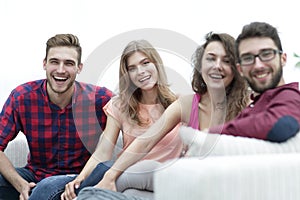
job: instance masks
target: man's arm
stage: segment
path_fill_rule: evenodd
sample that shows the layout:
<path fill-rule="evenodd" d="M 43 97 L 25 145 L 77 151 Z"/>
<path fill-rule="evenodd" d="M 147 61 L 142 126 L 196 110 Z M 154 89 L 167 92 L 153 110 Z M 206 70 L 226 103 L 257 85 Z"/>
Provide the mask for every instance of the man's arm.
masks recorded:
<path fill-rule="evenodd" d="M 237 118 L 223 125 L 218 126 L 210 128 L 209 131 L 211 133 L 218 133 L 230 135 L 248 137 L 267 140 L 275 142 L 282 142 L 288 139 L 293 136 L 299 131 L 300 115 L 300 98 L 299 93 L 291 90 L 283 90 L 278 94 L 271 99 L 263 100 L 268 103 L 261 107 L 259 102 L 252 108 L 248 108 Z"/>
<path fill-rule="evenodd" d="M 23 199 L 28 199 L 29 193 L 29 191 L 32 189 L 30 188 L 36 185 L 32 183 L 29 183 L 20 176 L 17 172 L 12 164 L 3 151 L 0 151 L 0 174 L 10 183 L 11 183 L 14 188 L 22 195 Z"/>

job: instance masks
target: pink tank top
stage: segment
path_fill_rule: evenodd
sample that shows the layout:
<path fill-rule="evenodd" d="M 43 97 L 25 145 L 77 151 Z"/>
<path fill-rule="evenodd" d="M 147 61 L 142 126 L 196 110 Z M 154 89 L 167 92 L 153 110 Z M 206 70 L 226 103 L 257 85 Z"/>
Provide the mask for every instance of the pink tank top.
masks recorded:
<path fill-rule="evenodd" d="M 198 130 L 200 130 L 199 123 L 199 110 L 198 105 L 200 101 L 201 98 L 199 94 L 194 94 L 194 96 L 192 102 L 192 106 L 191 110 L 190 119 L 188 125 L 188 126 Z"/>

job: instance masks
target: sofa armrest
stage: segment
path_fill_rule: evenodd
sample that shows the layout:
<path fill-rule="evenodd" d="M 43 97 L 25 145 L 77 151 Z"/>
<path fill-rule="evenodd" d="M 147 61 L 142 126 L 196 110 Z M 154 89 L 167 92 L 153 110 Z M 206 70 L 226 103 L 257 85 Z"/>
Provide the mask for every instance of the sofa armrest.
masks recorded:
<path fill-rule="evenodd" d="M 227 135 L 211 134 L 206 133 L 198 130 L 193 129 L 189 127 L 182 126 L 180 129 L 180 135 L 184 143 L 188 146 L 188 150 L 186 156 L 191 157 L 221 156 L 236 155 L 262 154 L 271 153 L 300 153 L 300 131 L 293 137 L 286 141 L 281 143 L 271 142 L 269 141 L 252 138 L 243 137 Z"/>
<path fill-rule="evenodd" d="M 225 156 L 207 157 L 203 159 L 195 158 L 186 158 L 180 159 L 172 164 L 167 166 L 154 174 L 154 182 L 155 200 L 182 200 L 186 199 L 193 200 L 205 199 L 214 200 L 280 200 L 291 200 L 300 199 L 300 154 L 268 154 L 240 156 Z"/>
<path fill-rule="evenodd" d="M 24 167 L 27 163 L 27 158 L 29 151 L 29 150 L 26 138 L 24 134 L 23 133 L 19 133 L 15 139 L 10 142 L 9 143 L 4 152 L 10 160 L 15 167 Z"/>

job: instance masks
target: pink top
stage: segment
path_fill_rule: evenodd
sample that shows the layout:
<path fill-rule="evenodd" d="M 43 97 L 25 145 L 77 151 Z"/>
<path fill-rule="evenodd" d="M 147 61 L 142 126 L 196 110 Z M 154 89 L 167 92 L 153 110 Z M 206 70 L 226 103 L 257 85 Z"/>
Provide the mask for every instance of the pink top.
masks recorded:
<path fill-rule="evenodd" d="M 201 98 L 199 94 L 194 94 L 193 101 L 192 100 L 192 105 L 190 117 L 190 122 L 189 120 L 188 126 L 198 130 L 200 130 L 199 123 L 199 110 L 198 105 L 200 101 Z"/>
<path fill-rule="evenodd" d="M 113 97 L 106 105 L 104 108 L 105 113 L 111 116 L 119 122 L 120 128 L 122 132 L 123 140 L 123 150 L 125 150 L 137 136 L 142 135 L 154 122 L 158 120 L 164 111 L 163 105 L 159 104 L 148 105 L 144 104 L 139 104 L 139 114 L 141 118 L 149 122 L 149 125 L 142 127 L 136 124 L 132 124 L 128 122 L 128 117 L 123 114 L 120 110 L 120 104 L 116 101 L 117 97 Z M 174 128 L 160 141 L 155 145 L 152 149 L 142 160 L 156 160 L 160 162 L 163 162 L 170 159 L 179 157 L 182 150 L 183 145 L 179 135 L 179 128 L 180 124 L 179 124 Z"/>

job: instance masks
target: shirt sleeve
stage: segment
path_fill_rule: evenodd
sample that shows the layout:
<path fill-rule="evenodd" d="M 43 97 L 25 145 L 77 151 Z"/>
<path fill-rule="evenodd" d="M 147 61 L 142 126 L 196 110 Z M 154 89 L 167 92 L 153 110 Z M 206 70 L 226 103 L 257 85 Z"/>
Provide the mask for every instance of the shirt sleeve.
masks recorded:
<path fill-rule="evenodd" d="M 122 117 L 120 109 L 120 105 L 118 99 L 118 97 L 113 97 L 104 107 L 103 109 L 106 115 L 110 115 L 112 117 L 121 124 L 122 124 Z"/>
<path fill-rule="evenodd" d="M 6 147 L 9 141 L 10 141 L 15 138 L 20 129 L 17 123 L 18 115 L 18 114 L 15 107 L 15 100 L 12 92 L 6 101 L 0 114 L 0 150 L 3 151 Z"/>
<path fill-rule="evenodd" d="M 96 103 L 97 117 L 99 122 L 102 130 L 104 130 L 106 125 L 106 120 L 107 118 L 105 113 L 103 109 L 104 109 L 104 107 L 110 100 L 113 95 L 113 93 L 109 90 L 106 88 L 102 87 L 97 94 L 97 105 Z"/>
<path fill-rule="evenodd" d="M 300 116 L 300 98 L 299 93 L 292 90 L 282 90 L 277 95 L 270 98 L 263 98 L 263 103 L 259 102 L 252 108 L 251 106 L 245 109 L 237 118 L 222 125 L 210 128 L 209 131 L 211 133 L 218 133 L 230 135 L 248 137 L 267 140 L 275 142 L 281 142 L 285 141 L 296 134 L 299 130 Z"/>

